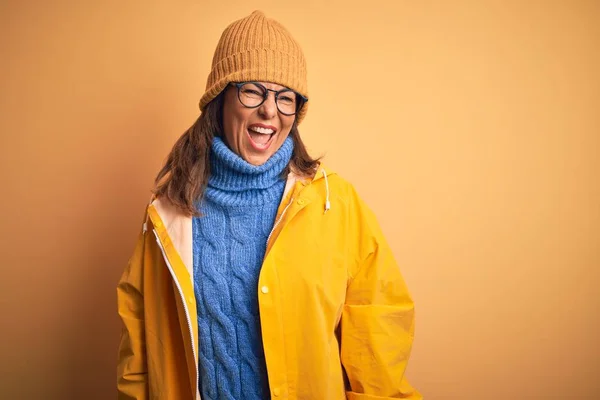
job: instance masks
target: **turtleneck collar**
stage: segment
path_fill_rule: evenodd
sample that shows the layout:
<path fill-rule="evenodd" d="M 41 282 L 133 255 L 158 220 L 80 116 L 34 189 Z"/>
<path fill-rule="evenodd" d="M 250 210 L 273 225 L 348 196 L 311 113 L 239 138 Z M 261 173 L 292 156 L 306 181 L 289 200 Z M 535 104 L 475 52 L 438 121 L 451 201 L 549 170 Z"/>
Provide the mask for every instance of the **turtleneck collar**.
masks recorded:
<path fill-rule="evenodd" d="M 205 194 L 206 199 L 224 206 L 235 206 L 263 204 L 268 201 L 279 201 L 286 181 L 282 176 L 284 170 L 290 162 L 293 150 L 293 140 L 288 136 L 278 151 L 269 158 L 266 163 L 259 166 L 252 165 L 231 150 L 220 137 L 215 137 L 212 144 L 210 157 L 211 165 L 211 172 Z"/>

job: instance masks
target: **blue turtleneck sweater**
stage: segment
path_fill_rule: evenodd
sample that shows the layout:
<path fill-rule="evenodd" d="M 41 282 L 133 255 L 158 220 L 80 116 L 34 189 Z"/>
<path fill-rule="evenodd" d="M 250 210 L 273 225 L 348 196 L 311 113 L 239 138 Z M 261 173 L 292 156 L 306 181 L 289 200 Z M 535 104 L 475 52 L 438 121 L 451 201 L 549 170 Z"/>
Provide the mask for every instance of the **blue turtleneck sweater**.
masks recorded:
<path fill-rule="evenodd" d="M 285 185 L 282 173 L 292 157 L 293 139 L 287 138 L 281 148 L 262 166 L 253 166 L 231 151 L 219 137 L 215 137 L 211 149 L 211 174 L 202 202 L 198 206 L 202 216 L 193 218 L 193 233 L 194 287 L 198 313 L 199 355 L 199 378 L 202 398 L 206 400 L 227 399 L 270 399 L 260 327 L 257 289 L 259 275 L 266 249 L 267 240 L 273 225 Z"/>

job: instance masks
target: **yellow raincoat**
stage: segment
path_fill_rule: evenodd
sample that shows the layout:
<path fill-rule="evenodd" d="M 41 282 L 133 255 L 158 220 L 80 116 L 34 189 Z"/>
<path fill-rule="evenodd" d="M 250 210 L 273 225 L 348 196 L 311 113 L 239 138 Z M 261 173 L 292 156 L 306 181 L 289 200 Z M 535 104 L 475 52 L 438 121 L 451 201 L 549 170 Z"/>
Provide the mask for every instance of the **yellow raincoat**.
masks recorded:
<path fill-rule="evenodd" d="M 412 346 L 414 327 L 414 308 L 400 271 L 373 215 L 348 182 L 320 167 L 313 179 L 301 180 L 290 175 L 267 248 L 257 287 L 264 349 L 272 399 L 339 400 L 369 400 L 398 398 L 421 399 L 421 395 L 407 383 L 404 374 Z M 198 351 L 197 312 L 193 286 L 192 239 L 192 220 L 161 199 L 156 199 L 148 206 L 146 219 L 135 250 L 118 284 L 118 311 L 124 326 L 119 349 L 118 384 L 119 399 L 146 399 L 185 400 L 199 399 L 197 365 Z"/>

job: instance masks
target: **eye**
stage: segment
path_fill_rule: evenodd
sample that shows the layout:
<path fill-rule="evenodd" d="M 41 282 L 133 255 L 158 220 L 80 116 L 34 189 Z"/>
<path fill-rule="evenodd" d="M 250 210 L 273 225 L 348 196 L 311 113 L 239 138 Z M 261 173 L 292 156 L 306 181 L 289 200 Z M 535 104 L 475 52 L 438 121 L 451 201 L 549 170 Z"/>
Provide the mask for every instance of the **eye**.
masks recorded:
<path fill-rule="evenodd" d="M 252 83 L 246 83 L 242 85 L 240 89 L 240 93 L 247 97 L 254 99 L 260 99 L 264 97 L 265 95 L 265 90 L 260 86 L 256 84 Z"/>
<path fill-rule="evenodd" d="M 255 96 L 262 96 L 263 94 L 263 93 L 256 89 L 243 88 L 242 91 L 242 93 Z"/>
<path fill-rule="evenodd" d="M 294 96 L 291 94 L 286 93 L 284 94 L 280 94 L 278 98 L 279 100 L 285 104 L 293 104 L 295 101 L 295 96 Z"/>

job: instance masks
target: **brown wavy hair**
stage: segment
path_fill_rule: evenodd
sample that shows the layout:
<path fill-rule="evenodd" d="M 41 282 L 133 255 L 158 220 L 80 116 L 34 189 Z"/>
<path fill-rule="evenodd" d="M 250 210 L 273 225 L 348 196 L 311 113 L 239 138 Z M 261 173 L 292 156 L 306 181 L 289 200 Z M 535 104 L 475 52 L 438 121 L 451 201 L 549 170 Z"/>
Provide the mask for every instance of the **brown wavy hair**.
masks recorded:
<path fill-rule="evenodd" d="M 169 154 L 165 163 L 157 175 L 154 184 L 153 192 L 155 196 L 166 199 L 187 216 L 200 216 L 195 204 L 202 198 L 210 175 L 210 150 L 214 136 L 221 136 L 223 129 L 223 119 L 224 90 L 206 106 L 205 110 L 188 130 L 177 140 Z M 284 177 L 291 171 L 300 176 L 305 177 L 313 176 L 319 164 L 319 158 L 313 159 L 309 154 L 300 136 L 296 121 L 295 120 L 289 133 L 295 144 L 290 162 L 283 173 Z"/>

